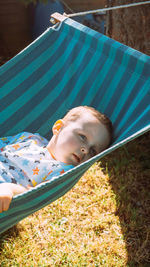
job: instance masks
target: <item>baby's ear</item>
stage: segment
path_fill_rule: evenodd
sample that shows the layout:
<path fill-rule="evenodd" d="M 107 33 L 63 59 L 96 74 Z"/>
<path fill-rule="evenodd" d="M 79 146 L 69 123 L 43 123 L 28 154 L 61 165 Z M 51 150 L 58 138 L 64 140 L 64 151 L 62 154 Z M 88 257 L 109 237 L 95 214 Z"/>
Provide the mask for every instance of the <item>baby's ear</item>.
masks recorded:
<path fill-rule="evenodd" d="M 53 126 L 52 130 L 54 135 L 57 135 L 62 127 L 64 126 L 64 121 L 60 119 L 61 120 L 57 120 Z"/>

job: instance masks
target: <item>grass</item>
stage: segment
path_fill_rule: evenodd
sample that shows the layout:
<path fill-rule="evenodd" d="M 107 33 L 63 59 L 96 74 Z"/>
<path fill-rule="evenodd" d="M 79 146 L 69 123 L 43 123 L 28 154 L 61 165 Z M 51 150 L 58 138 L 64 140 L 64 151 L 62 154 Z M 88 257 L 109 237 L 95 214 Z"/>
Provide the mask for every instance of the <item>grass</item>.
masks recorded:
<path fill-rule="evenodd" d="M 0 241 L 0 258 L 1 266 L 43 266 L 72 266 L 76 267 L 83 266 L 125 266 L 129 267 L 136 266 L 146 267 L 150 266 L 150 183 L 149 179 L 150 169 L 149 159 L 150 151 L 150 134 L 147 133 L 102 159 L 102 161 L 94 164 L 86 173 L 71 191 L 64 196 L 48 206 L 25 219 L 2 235 Z"/>

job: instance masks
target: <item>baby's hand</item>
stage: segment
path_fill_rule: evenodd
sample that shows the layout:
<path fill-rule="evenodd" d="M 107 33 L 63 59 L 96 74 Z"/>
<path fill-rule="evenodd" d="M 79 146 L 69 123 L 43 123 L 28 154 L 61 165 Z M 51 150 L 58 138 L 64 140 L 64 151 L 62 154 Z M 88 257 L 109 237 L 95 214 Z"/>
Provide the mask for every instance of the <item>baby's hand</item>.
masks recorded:
<path fill-rule="evenodd" d="M 9 207 L 13 196 L 20 194 L 27 191 L 30 188 L 26 188 L 20 185 L 11 183 L 0 183 L 0 212 L 2 212 L 8 210 Z"/>
<path fill-rule="evenodd" d="M 10 189 L 7 183 L 1 183 L 0 186 L 0 213 L 4 211 L 8 210 L 9 207 L 13 196 L 13 191 L 12 193 L 11 187 Z"/>

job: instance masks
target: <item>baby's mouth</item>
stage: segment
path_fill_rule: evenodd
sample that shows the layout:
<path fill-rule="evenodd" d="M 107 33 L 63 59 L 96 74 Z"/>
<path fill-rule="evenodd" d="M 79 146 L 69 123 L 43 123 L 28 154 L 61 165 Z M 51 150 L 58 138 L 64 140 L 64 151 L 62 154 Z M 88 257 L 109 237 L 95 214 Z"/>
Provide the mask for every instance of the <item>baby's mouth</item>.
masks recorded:
<path fill-rule="evenodd" d="M 80 157 L 75 154 L 73 154 L 73 156 L 78 164 L 79 164 L 81 160 Z"/>

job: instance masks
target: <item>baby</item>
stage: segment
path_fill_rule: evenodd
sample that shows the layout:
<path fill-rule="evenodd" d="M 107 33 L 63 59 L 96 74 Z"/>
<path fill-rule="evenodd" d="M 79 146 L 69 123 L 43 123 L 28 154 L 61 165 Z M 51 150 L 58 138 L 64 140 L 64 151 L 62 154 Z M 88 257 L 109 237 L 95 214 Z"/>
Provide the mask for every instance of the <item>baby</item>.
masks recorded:
<path fill-rule="evenodd" d="M 22 193 L 42 182 L 49 180 L 84 162 L 102 151 L 108 147 L 112 138 L 112 123 L 107 117 L 91 107 L 85 106 L 80 106 L 70 110 L 63 119 L 56 121 L 52 129 L 53 135 L 49 142 L 38 134 L 33 134 L 24 132 L 15 136 L 0 139 L 0 212 L 6 211 L 8 209 L 12 199 L 16 195 Z"/>

